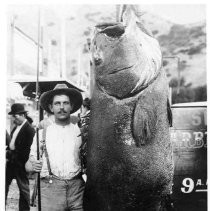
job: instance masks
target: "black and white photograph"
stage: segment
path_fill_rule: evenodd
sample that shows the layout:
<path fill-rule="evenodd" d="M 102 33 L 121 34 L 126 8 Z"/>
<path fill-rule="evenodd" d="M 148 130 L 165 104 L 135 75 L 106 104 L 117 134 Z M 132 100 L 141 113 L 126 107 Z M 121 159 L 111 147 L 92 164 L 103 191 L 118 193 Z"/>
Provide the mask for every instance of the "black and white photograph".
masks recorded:
<path fill-rule="evenodd" d="M 145 1 L 132 3 L 126 2 L 89 4 L 51 3 L 46 4 L 6 4 L 5 17 L 6 50 L 3 54 L 6 61 L 3 67 L 5 74 L 5 95 L 2 119 L 3 124 L 1 137 L 5 140 L 1 157 L 4 178 L 2 190 L 2 210 L 9 211 L 202 211 L 208 211 L 207 182 L 207 40 L 207 3 L 181 3 L 149 4 Z"/>

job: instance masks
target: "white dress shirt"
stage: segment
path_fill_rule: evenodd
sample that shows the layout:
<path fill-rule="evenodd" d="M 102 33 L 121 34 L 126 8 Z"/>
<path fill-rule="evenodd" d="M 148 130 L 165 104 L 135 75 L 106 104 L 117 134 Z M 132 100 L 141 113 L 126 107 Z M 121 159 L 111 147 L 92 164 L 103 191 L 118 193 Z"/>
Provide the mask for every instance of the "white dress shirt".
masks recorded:
<path fill-rule="evenodd" d="M 26 122 L 28 120 L 25 119 L 21 125 L 17 125 L 17 126 L 12 136 L 11 143 L 10 141 L 9 147 L 11 150 L 15 150 L 15 141 L 17 137 L 19 132 L 23 126 Z"/>
<path fill-rule="evenodd" d="M 53 124 L 47 127 L 46 134 L 46 146 L 49 157 L 49 160 L 52 173 L 57 176 L 63 179 L 70 179 L 78 174 L 81 170 L 81 165 L 79 152 L 79 148 L 81 144 L 81 136 L 77 137 L 80 133 L 80 131 L 79 127 L 75 124 L 70 123 L 69 125 L 63 126 L 58 125 L 54 123 Z M 48 170 L 45 156 L 43 156 L 43 166 L 41 174 L 42 178 L 43 177 L 50 174 Z"/>

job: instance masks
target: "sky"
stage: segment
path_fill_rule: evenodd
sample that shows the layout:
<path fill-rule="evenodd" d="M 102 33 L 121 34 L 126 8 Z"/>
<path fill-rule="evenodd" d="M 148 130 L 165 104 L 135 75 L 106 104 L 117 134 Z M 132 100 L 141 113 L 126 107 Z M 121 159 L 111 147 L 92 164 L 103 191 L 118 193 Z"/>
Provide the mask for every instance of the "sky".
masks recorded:
<path fill-rule="evenodd" d="M 141 9 L 157 15 L 169 20 L 175 23 L 181 24 L 185 24 L 198 22 L 206 19 L 206 11 L 207 5 L 203 3 L 199 4 L 185 4 L 175 3 L 167 4 L 169 3 L 161 4 L 145 4 L 146 1 L 141 1 L 144 4 L 140 4 L 140 1 L 139 2 Z M 62 5 L 55 5 L 56 10 L 55 8 L 56 13 L 62 16 L 63 15 L 67 13 L 71 13 L 72 15 L 76 12 L 75 9 L 75 4 L 73 8 L 70 4 L 64 5 L 60 4 Z M 18 5 L 16 8 L 12 8 L 20 12 L 25 7 L 22 7 Z M 48 3 L 50 4 L 44 4 L 46 7 L 52 3 Z M 81 7 L 81 4 L 77 6 Z M 114 4 L 113 7 L 115 6 Z"/>
<path fill-rule="evenodd" d="M 202 4 L 186 4 L 174 3 L 168 4 L 170 3 L 160 4 L 146 4 L 146 1 L 139 1 L 138 4 L 141 4 L 140 8 L 141 8 L 147 12 L 147 11 L 162 17 L 171 21 L 175 23 L 182 24 L 186 24 L 199 22 L 206 19 L 206 9 L 207 5 L 200 3 Z M 74 8 L 72 8 L 72 11 L 68 9 L 73 14 L 75 13 Z M 62 14 L 62 9 L 66 9 L 63 7 L 59 13 Z M 111 3 L 106 3 L 109 4 Z"/>
<path fill-rule="evenodd" d="M 151 5 L 145 5 L 143 6 L 144 8 L 152 13 L 157 14 L 157 15 L 167 19 L 175 23 L 184 24 L 193 23 L 201 21 L 206 19 L 206 5 L 204 4 L 165 4 L 153 5 L 149 4 Z"/>

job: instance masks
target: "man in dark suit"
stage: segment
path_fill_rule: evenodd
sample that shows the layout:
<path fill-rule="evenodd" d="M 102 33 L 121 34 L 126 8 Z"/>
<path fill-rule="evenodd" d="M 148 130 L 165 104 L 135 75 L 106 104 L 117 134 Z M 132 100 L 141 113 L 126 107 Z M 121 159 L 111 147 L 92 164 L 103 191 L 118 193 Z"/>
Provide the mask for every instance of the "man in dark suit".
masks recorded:
<path fill-rule="evenodd" d="M 29 180 L 25 168 L 25 164 L 29 158 L 30 150 L 33 140 L 35 134 L 35 130 L 33 128 L 27 120 L 27 111 L 25 111 L 23 104 L 16 103 L 11 106 L 11 111 L 7 114 L 11 115 L 14 119 L 15 126 L 11 133 L 11 140 L 7 147 L 6 152 L 6 161 L 7 159 L 6 168 L 6 187 L 5 191 L 6 199 L 8 193 L 10 184 L 14 178 L 16 179 L 20 194 L 19 203 L 19 211 L 30 211 L 30 197 Z"/>

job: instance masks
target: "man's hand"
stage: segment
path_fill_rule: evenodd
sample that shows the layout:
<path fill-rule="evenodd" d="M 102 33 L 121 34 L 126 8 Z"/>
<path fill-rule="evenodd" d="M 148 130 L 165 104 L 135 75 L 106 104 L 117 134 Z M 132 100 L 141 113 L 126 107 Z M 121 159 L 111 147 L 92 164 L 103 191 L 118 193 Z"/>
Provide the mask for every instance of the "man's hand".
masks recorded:
<path fill-rule="evenodd" d="M 43 164 L 43 159 L 42 158 L 39 160 L 33 160 L 32 164 L 33 166 L 33 171 L 36 172 L 41 172 L 41 171 Z"/>

